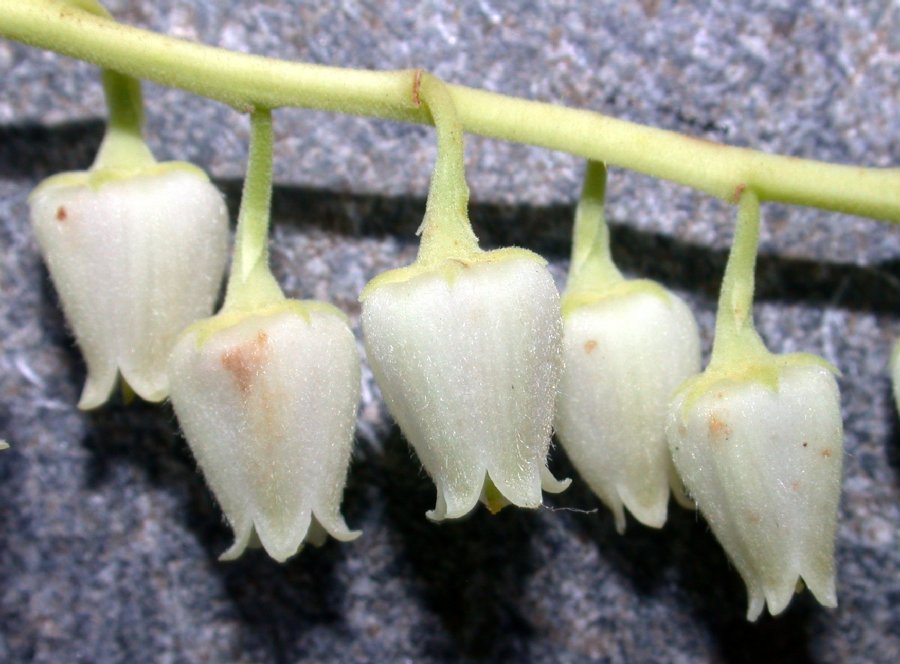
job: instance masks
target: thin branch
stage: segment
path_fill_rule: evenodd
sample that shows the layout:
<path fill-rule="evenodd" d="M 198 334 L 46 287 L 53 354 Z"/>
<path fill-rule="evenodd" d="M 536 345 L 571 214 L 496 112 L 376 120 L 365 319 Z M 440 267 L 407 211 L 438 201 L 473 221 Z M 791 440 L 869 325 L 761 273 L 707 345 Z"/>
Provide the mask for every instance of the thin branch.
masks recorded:
<path fill-rule="evenodd" d="M 774 155 L 719 144 L 608 117 L 592 112 L 525 100 L 452 84 L 449 90 L 464 129 L 470 133 L 562 151 L 683 184 L 736 204 L 744 188 L 755 192 L 760 200 L 799 204 L 900 223 L 900 170 L 853 167 Z M 0 35 L 143 79 L 178 88 L 222 102 L 247 113 L 255 108 L 304 107 L 429 125 L 429 114 L 413 98 L 415 70 L 393 71 L 367 71 L 288 62 L 198 44 L 115 23 L 54 0 L 0 3 Z"/>

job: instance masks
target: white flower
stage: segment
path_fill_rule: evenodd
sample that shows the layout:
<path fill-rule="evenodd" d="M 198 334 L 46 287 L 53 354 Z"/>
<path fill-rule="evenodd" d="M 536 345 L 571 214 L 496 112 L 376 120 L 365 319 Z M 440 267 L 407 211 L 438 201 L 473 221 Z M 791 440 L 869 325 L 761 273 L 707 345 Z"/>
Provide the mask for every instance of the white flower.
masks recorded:
<path fill-rule="evenodd" d="M 415 266 L 382 274 L 364 290 L 362 320 L 367 356 L 389 409 L 437 487 L 436 508 L 427 514 L 433 520 L 463 517 L 482 499 L 493 511 L 507 503 L 534 508 L 541 504 L 541 489 L 560 492 L 568 483 L 554 480 L 546 466 L 554 404 L 560 369 L 560 297 L 542 258 L 524 250 L 508 249 L 478 254 L 466 260 L 449 259 L 427 269 Z"/>
<path fill-rule="evenodd" d="M 106 170 L 66 173 L 47 179 L 31 194 L 31 223 L 69 323 L 84 356 L 89 374 L 78 406 L 85 409 L 97 407 L 110 398 L 118 373 L 140 397 L 157 402 L 169 393 L 165 365 L 176 336 L 191 322 L 208 315 L 218 294 L 227 259 L 228 215 L 221 195 L 200 170 L 183 163 L 151 164 L 143 168 L 119 172 Z"/>
<path fill-rule="evenodd" d="M 557 401 L 556 428 L 560 442 L 576 468 L 600 499 L 613 511 L 618 532 L 625 531 L 624 505 L 641 523 L 660 528 L 666 521 L 670 487 L 682 502 L 681 483 L 674 470 L 664 434 L 669 401 L 676 387 L 700 370 L 699 332 L 691 311 L 681 299 L 651 281 L 625 281 L 569 307 L 570 298 L 564 297 L 564 368 Z"/>
<path fill-rule="evenodd" d="M 287 301 L 257 311 L 225 313 L 191 326 L 176 344 L 170 360 L 171 400 L 190 446 L 235 535 L 235 543 L 222 555 L 222 559 L 237 559 L 247 546 L 259 542 L 273 559 L 283 561 L 295 554 L 307 539 L 318 545 L 326 533 L 345 542 L 359 535 L 348 529 L 339 511 L 351 452 L 360 386 L 360 372 L 355 340 L 340 311 L 324 303 Z"/>
<path fill-rule="evenodd" d="M 836 606 L 835 573 L 833 555 L 842 466 L 842 429 L 838 389 L 831 369 L 810 355 L 771 356 L 771 361 L 748 361 L 744 366 L 729 363 L 689 381 L 679 391 L 672 405 L 667 432 L 674 462 L 689 492 L 747 585 L 749 597 L 748 619 L 756 620 L 766 603 L 773 616 L 784 610 L 802 579 L 822 605 Z"/>

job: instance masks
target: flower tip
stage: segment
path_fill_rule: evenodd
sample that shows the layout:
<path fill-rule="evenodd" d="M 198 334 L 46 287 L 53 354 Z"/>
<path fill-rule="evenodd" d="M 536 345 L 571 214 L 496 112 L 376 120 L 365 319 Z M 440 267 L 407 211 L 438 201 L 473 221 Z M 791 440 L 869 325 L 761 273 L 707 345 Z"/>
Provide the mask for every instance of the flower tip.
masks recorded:
<path fill-rule="evenodd" d="M 621 503 L 616 505 L 613 509 L 615 528 L 618 535 L 624 535 L 626 530 L 626 519 L 624 509 Z"/>
<path fill-rule="evenodd" d="M 252 524 L 248 524 L 243 527 L 234 529 L 235 535 L 235 541 L 230 547 L 219 556 L 219 561 L 225 562 L 237 560 L 249 546 L 252 546 L 251 539 L 258 546 L 259 541 Z"/>
<path fill-rule="evenodd" d="M 756 622 L 761 614 L 763 609 L 765 606 L 765 597 L 760 593 L 751 593 L 749 600 L 746 618 L 748 622 Z"/>
<path fill-rule="evenodd" d="M 123 403 L 129 406 L 137 395 L 144 401 L 152 403 L 159 403 L 163 401 L 169 396 L 168 381 L 164 373 L 160 373 L 153 379 L 146 380 L 139 376 L 121 373 L 117 369 L 107 372 L 99 379 L 89 373 L 77 406 L 80 410 L 87 411 L 96 409 L 106 404 L 112 395 L 118 382 L 121 387 Z"/>
<path fill-rule="evenodd" d="M 441 485 L 437 485 L 437 494 L 435 508 L 426 512 L 426 518 L 431 521 L 438 523 L 447 520 L 461 519 L 469 515 L 478 503 L 480 496 L 476 493 L 466 496 L 456 496 L 449 492 Z"/>
<path fill-rule="evenodd" d="M 125 403 L 129 405 L 136 395 L 144 401 L 152 403 L 159 403 L 165 400 L 169 395 L 168 379 L 166 371 L 153 371 L 154 376 L 142 376 L 122 368 L 120 381 Z"/>
<path fill-rule="evenodd" d="M 661 529 L 665 524 L 667 520 L 668 510 L 668 496 L 663 500 L 656 504 L 648 506 L 641 506 L 632 501 L 625 501 L 628 509 L 635 519 L 644 526 L 656 529 Z"/>
<path fill-rule="evenodd" d="M 806 586 L 814 596 L 818 603 L 827 608 L 835 608 L 838 606 L 835 577 L 833 568 L 820 575 L 807 573 L 803 579 Z"/>
<path fill-rule="evenodd" d="M 747 620 L 754 623 L 761 614 L 764 608 L 768 608 L 770 615 L 774 617 L 783 613 L 793 598 L 795 594 L 801 594 L 807 587 L 819 603 L 826 608 L 837 608 L 836 590 L 834 576 L 830 575 L 826 578 L 809 580 L 798 576 L 793 584 L 787 582 L 760 589 L 752 589 L 748 587 L 749 597 Z"/>
<path fill-rule="evenodd" d="M 544 492 L 555 494 L 561 493 L 567 489 L 571 484 L 572 482 L 571 478 L 556 479 L 549 469 L 545 465 L 540 469 L 541 475 L 541 487 Z"/>
<path fill-rule="evenodd" d="M 836 594 L 836 590 L 833 581 L 832 582 L 830 591 L 826 591 L 825 593 L 818 593 L 813 590 L 813 594 L 821 606 L 832 609 L 837 608 L 838 602 Z"/>
<path fill-rule="evenodd" d="M 346 531 L 338 533 L 329 533 L 333 538 L 341 542 L 350 542 L 355 540 L 362 535 L 362 530 L 351 530 L 347 529 Z"/>
<path fill-rule="evenodd" d="M 782 587 L 778 587 L 765 589 L 766 602 L 770 615 L 777 616 L 784 612 L 796 592 L 802 591 L 802 582 L 798 580 L 794 586 L 788 585 Z"/>
<path fill-rule="evenodd" d="M 78 409 L 85 411 L 96 409 L 105 404 L 109 399 L 114 389 L 117 376 L 117 374 L 114 370 L 101 378 L 103 379 L 98 379 L 89 373 L 88 377 L 77 405 Z"/>
<path fill-rule="evenodd" d="M 350 530 L 342 516 L 338 513 L 334 515 L 322 518 L 314 513 L 311 524 L 306 536 L 306 541 L 316 546 L 321 546 L 327 541 L 328 535 L 339 542 L 349 542 L 355 540 L 362 534 L 362 530 Z"/>

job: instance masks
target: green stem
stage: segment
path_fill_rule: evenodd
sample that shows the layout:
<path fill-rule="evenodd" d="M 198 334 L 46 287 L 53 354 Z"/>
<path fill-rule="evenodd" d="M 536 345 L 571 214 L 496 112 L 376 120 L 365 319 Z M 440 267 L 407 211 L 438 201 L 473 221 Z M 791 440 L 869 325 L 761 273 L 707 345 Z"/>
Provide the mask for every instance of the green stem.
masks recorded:
<path fill-rule="evenodd" d="M 103 140 L 91 170 L 113 169 L 118 170 L 142 167 L 155 162 L 151 152 L 142 139 L 143 115 L 143 103 L 139 80 L 130 77 L 105 68 L 101 74 L 108 113 L 107 128 Z M 60 0 L 61 9 L 66 8 L 73 9 L 109 21 L 114 21 L 112 17 L 98 0 Z"/>
<path fill-rule="evenodd" d="M 460 86 L 447 86 L 465 132 L 558 150 L 677 182 L 734 203 L 742 189 L 752 189 L 761 200 L 801 204 L 900 223 L 900 169 L 867 169 L 766 154 L 742 148 L 726 146 L 585 111 L 520 99 Z M 115 23 L 52 0 L 30 0 L 26 2 L 0 2 L 0 35 L 120 71 L 131 76 L 179 88 L 226 103 L 245 112 L 260 107 L 298 106 L 410 122 L 427 123 L 430 115 L 410 98 L 415 71 L 380 72 L 355 70 L 288 62 L 214 48 Z"/>
<path fill-rule="evenodd" d="M 109 128 L 140 137 L 144 123 L 143 110 L 143 101 L 140 82 L 132 77 L 120 74 L 111 70 L 102 70 L 102 79 L 108 111 L 108 124 Z"/>
<path fill-rule="evenodd" d="M 101 72 L 108 113 L 107 129 L 91 170 L 112 169 L 137 169 L 156 162 L 152 153 L 142 138 L 143 116 L 143 105 L 140 82 L 134 78 L 106 69 Z"/>
<path fill-rule="evenodd" d="M 422 237 L 417 262 L 429 266 L 450 258 L 466 260 L 479 252 L 478 242 L 468 217 L 469 190 L 465 178 L 464 153 L 464 133 L 451 97 L 445 84 L 436 77 L 424 73 L 415 79 L 414 96 L 427 106 L 436 129 L 438 150 L 426 204 L 426 210 L 421 229 Z"/>
<path fill-rule="evenodd" d="M 573 233 L 573 243 L 570 268 L 566 289 L 567 294 L 578 291 L 596 291 L 619 283 L 625 279 L 612 260 L 609 239 L 609 231 L 605 218 L 604 210 L 607 176 L 606 166 L 601 162 L 588 161 L 581 195 L 575 214 Z"/>
<path fill-rule="evenodd" d="M 268 233 L 272 191 L 273 129 L 271 111 L 265 108 L 251 113 L 251 131 L 248 163 L 238 219 L 234 252 L 223 311 L 244 310 L 259 308 L 282 301 L 284 296 L 269 268 L 268 259 Z"/>
<path fill-rule="evenodd" d="M 735 234 L 722 283 L 718 305 L 714 341 L 710 363 L 710 367 L 750 360 L 764 356 L 768 357 L 769 353 L 755 329 L 753 321 L 753 298 L 755 286 L 755 270 L 760 230 L 760 204 L 758 196 L 751 190 L 745 190 L 740 197 Z"/>

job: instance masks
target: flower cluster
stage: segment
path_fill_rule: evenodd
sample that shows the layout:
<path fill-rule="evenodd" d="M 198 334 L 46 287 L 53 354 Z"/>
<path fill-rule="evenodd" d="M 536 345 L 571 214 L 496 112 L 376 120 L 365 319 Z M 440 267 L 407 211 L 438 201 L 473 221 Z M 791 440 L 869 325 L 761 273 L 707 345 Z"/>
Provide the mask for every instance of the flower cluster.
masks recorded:
<path fill-rule="evenodd" d="M 425 104 L 437 128 L 439 149 L 415 263 L 374 277 L 362 293 L 361 323 L 368 360 L 389 409 L 436 486 L 435 521 L 465 517 L 481 502 L 493 513 L 508 505 L 534 509 L 542 504 L 542 491 L 562 492 L 570 481 L 555 479 L 546 465 L 553 426 L 574 466 L 625 531 L 626 509 L 641 523 L 659 529 L 666 521 L 670 496 L 701 511 L 747 585 L 751 621 L 768 605 L 771 614 L 782 612 L 802 580 L 822 604 L 835 606 L 833 551 L 840 486 L 842 436 L 839 397 L 833 369 L 817 357 L 769 354 L 752 325 L 753 273 L 758 240 L 759 202 L 750 190 L 741 197 L 738 228 L 721 292 L 713 353 L 707 369 L 701 374 L 699 328 L 685 301 L 655 282 L 625 278 L 612 261 L 603 209 L 606 169 L 590 163 L 576 216 L 570 274 L 562 299 L 542 257 L 520 247 L 482 251 L 468 221 L 462 131 L 448 90 L 438 79 L 416 76 L 416 104 Z M 59 175 L 41 184 L 31 197 L 32 225 L 89 371 L 80 407 L 96 408 L 109 398 L 119 374 L 127 388 L 154 402 L 170 396 L 183 432 L 236 537 L 222 557 L 230 560 L 256 544 L 282 562 L 311 542 L 354 539 L 340 512 L 360 393 L 360 370 L 355 339 L 344 314 L 325 302 L 287 300 L 269 269 L 267 247 L 272 168 L 272 117 L 265 108 L 253 112 L 250 155 L 226 295 L 219 313 L 210 317 L 227 261 L 227 216 L 221 196 L 202 173 L 187 164 L 158 164 L 140 139 L 134 82 L 109 73 L 106 83 L 120 102 L 96 162 L 89 171 Z M 900 360 L 895 352 L 892 369 L 899 384 Z"/>

